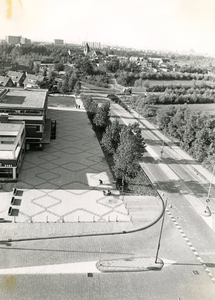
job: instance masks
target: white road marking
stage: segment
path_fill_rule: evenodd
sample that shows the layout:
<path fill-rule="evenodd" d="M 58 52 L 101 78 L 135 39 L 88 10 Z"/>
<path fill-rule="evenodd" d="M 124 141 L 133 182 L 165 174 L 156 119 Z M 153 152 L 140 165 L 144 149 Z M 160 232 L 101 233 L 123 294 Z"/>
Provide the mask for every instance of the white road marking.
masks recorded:
<path fill-rule="evenodd" d="M 0 273 L 1 275 L 6 274 L 33 274 L 63 274 L 94 273 L 100 273 L 102 272 L 98 270 L 96 266 L 97 261 L 92 261 L 88 262 L 78 262 L 74 263 L 60 264 L 48 265 L 38 266 L 22 267 L 14 268 L 0 269 Z"/>

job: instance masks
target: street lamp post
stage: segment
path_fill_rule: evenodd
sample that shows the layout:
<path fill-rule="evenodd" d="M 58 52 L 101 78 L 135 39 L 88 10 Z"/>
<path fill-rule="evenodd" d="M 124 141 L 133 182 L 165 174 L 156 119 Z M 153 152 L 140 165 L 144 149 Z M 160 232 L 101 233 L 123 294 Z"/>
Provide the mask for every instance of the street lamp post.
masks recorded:
<path fill-rule="evenodd" d="M 164 151 L 165 137 L 165 134 L 166 130 L 165 128 L 164 132 L 162 144 L 161 154 L 161 158 L 162 160 L 162 156 Z"/>
<path fill-rule="evenodd" d="M 167 203 L 167 198 L 164 205 L 163 215 L 163 219 L 162 220 L 160 232 L 159 237 L 157 249 L 156 253 L 155 262 L 156 263 L 158 263 L 158 255 L 160 247 L 161 238 L 163 229 L 165 214 Z"/>
<path fill-rule="evenodd" d="M 206 201 L 206 205 L 204 211 L 204 216 L 209 216 L 207 217 L 211 216 L 211 212 L 209 206 L 208 208 L 208 204 L 210 201 L 210 196 L 211 188 L 213 180 L 215 168 L 215 162 L 213 166 L 212 176 L 209 187 Z"/>

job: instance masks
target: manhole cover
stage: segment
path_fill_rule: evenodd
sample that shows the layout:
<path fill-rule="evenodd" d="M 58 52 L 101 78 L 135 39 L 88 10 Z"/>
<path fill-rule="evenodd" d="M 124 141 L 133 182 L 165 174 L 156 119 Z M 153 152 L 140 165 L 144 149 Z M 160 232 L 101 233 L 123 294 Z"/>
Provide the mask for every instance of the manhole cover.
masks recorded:
<path fill-rule="evenodd" d="M 193 273 L 194 275 L 198 275 L 200 273 L 196 270 L 194 270 Z"/>

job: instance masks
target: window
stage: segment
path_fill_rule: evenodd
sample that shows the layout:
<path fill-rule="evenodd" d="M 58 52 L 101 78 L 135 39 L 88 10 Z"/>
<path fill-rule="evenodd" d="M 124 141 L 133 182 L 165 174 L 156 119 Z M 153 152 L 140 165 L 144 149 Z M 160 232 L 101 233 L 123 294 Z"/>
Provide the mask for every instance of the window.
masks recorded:
<path fill-rule="evenodd" d="M 36 132 L 42 132 L 42 125 L 36 125 Z"/>

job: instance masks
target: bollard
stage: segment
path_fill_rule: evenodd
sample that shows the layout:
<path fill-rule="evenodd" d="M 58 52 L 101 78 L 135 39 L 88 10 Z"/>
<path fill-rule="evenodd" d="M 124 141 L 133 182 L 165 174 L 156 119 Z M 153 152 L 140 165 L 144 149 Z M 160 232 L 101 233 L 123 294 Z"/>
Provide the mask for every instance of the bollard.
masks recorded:
<path fill-rule="evenodd" d="M 16 217 L 14 215 L 14 223 L 16 223 Z"/>
<path fill-rule="evenodd" d="M 30 217 L 30 222 L 33 223 L 33 219 L 34 218 Z"/>
<path fill-rule="evenodd" d="M 78 222 L 80 222 L 79 215 L 78 217 Z"/>
<path fill-rule="evenodd" d="M 118 214 L 116 217 L 116 222 L 118 222 Z"/>
<path fill-rule="evenodd" d="M 95 216 L 93 216 L 93 222 L 95 222 Z"/>
<path fill-rule="evenodd" d="M 46 223 L 48 223 L 48 215 L 46 218 Z"/>
<path fill-rule="evenodd" d="M 108 216 L 108 222 L 110 222 L 110 216 Z"/>

